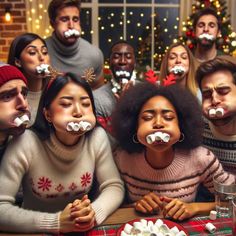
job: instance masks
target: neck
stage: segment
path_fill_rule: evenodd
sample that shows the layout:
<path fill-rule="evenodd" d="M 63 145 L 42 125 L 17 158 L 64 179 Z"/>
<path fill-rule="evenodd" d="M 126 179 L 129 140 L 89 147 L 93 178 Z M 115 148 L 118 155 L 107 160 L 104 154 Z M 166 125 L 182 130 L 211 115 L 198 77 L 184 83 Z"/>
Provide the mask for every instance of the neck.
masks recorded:
<path fill-rule="evenodd" d="M 200 63 L 214 59 L 217 55 L 217 50 L 215 46 L 215 44 L 210 48 L 204 48 L 199 45 L 197 45 L 197 47 L 195 51 L 194 55 L 198 62 L 199 61 Z"/>
<path fill-rule="evenodd" d="M 8 136 L 9 135 L 4 134 L 6 133 L 0 132 L 0 145 L 3 145 L 6 140 L 7 140 Z"/>
<path fill-rule="evenodd" d="M 172 147 L 162 152 L 158 152 L 155 150 L 150 149 L 146 149 L 146 159 L 150 166 L 155 169 L 161 169 L 165 168 L 171 164 L 174 158 L 174 150 Z"/>
<path fill-rule="evenodd" d="M 72 146 L 78 143 L 79 140 L 81 136 L 68 134 L 68 135 L 63 132 L 64 133 L 56 132 L 55 131 L 55 135 L 59 142 L 66 146 Z"/>
<path fill-rule="evenodd" d="M 36 92 L 38 92 L 42 90 L 43 84 L 43 79 L 41 78 L 36 78 L 38 77 L 32 78 L 32 75 L 30 79 L 28 79 L 28 85 L 29 91 Z M 29 78 L 28 76 L 27 78 Z"/>
<path fill-rule="evenodd" d="M 233 119 L 233 120 L 226 124 L 222 126 L 216 126 L 214 125 L 215 130 L 219 133 L 227 136 L 231 136 L 236 134 L 236 115 Z"/>

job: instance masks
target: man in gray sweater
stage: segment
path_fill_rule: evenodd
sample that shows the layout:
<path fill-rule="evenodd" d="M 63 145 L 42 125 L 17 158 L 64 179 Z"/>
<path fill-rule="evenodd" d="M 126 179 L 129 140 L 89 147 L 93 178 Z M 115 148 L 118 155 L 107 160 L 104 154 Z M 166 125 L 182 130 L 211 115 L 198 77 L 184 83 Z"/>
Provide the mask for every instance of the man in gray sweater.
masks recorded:
<path fill-rule="evenodd" d="M 94 80 L 88 81 L 92 89 L 100 87 L 103 83 L 103 65 L 104 61 L 103 54 L 100 49 L 81 38 L 80 11 L 81 11 L 80 4 L 80 0 L 52 0 L 48 7 L 48 14 L 50 19 L 50 23 L 54 30 L 51 36 L 46 39 L 48 50 L 51 60 L 51 65 L 56 69 L 63 72 L 72 72 L 77 74 L 82 75 L 90 68 L 93 68 L 95 75 Z"/>

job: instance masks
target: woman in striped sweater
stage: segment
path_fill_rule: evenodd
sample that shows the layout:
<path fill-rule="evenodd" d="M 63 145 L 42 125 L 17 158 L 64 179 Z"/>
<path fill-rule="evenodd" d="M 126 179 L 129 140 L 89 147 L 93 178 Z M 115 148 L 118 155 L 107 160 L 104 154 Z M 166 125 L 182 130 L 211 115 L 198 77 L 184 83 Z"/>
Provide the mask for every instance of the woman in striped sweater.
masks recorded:
<path fill-rule="evenodd" d="M 212 152 L 205 148 L 200 146 L 202 139 L 202 129 L 201 110 L 196 99 L 188 90 L 184 89 L 177 85 L 173 85 L 166 87 L 159 87 L 146 83 L 137 85 L 125 93 L 119 101 L 112 118 L 114 134 L 120 144 L 121 148 L 116 151 L 115 158 L 118 167 L 126 185 L 128 201 L 134 203 L 135 210 L 145 213 L 154 213 L 161 209 L 164 215 L 174 219 L 181 220 L 202 213 L 206 213 L 215 207 L 215 203 L 194 203 L 195 198 L 199 184 L 202 183 L 213 193 L 213 175 L 219 181 L 225 183 L 233 183 L 235 178 L 223 170 L 222 166 Z"/>

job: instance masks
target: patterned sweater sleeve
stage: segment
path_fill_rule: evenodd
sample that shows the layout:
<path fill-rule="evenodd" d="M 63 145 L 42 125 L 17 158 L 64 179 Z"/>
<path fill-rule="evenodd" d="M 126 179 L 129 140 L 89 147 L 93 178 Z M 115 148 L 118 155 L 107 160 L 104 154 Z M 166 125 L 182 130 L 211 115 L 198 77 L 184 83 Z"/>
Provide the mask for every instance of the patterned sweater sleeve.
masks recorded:
<path fill-rule="evenodd" d="M 105 132 L 102 128 L 99 128 L 94 139 L 96 139 L 96 146 L 94 150 L 96 157 L 96 169 L 95 171 L 99 186 L 99 194 L 95 201 L 92 204 L 95 214 L 97 224 L 102 223 L 106 218 L 108 216 L 115 210 L 119 207 L 123 200 L 124 196 L 124 187 L 118 171 L 114 162 L 110 146 L 109 141 Z"/>
<path fill-rule="evenodd" d="M 32 150 L 37 150 L 36 143 L 34 139 L 34 136 L 26 131 L 26 133 L 22 135 L 17 139 L 12 142 L 8 147 L 4 155 L 0 168 L 0 178 L 1 182 L 0 187 L 0 231 L 15 232 L 59 232 L 59 213 L 45 213 L 24 209 L 14 205 L 15 201 L 15 197 L 21 184 L 22 179 L 26 174 L 31 162 Z"/>
<path fill-rule="evenodd" d="M 208 191 L 214 192 L 213 177 L 218 181 L 226 184 L 230 184 L 235 183 L 235 176 L 225 171 L 222 166 L 217 157 L 209 150 L 203 147 L 197 150 L 201 151 L 197 154 L 201 157 L 199 159 L 201 163 L 202 177 L 202 181 L 205 186 L 210 190 Z"/>

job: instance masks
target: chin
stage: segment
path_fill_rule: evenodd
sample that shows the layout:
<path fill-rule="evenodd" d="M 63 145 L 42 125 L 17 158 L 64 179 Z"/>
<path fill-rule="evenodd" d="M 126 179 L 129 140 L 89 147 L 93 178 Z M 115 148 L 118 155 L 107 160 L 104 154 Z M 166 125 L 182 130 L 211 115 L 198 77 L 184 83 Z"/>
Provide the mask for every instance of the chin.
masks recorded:
<path fill-rule="evenodd" d="M 232 121 L 233 118 L 230 116 L 227 117 L 219 119 L 210 119 L 210 120 L 214 126 L 219 127 L 224 126 L 228 124 Z"/>

